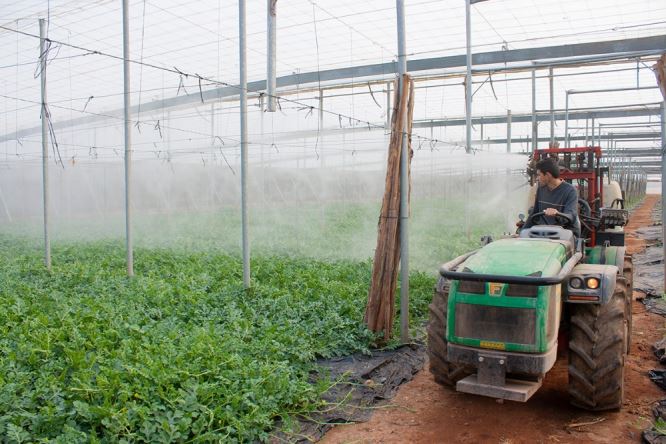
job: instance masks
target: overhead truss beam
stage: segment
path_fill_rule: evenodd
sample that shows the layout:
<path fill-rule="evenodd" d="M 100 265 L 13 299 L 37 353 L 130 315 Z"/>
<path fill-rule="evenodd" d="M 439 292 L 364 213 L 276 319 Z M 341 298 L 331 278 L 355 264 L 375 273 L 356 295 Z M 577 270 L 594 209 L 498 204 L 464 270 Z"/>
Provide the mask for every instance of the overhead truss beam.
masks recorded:
<path fill-rule="evenodd" d="M 600 57 L 609 59 L 627 58 L 660 53 L 666 48 L 666 35 L 629 39 L 499 51 L 477 53 L 472 55 L 472 63 L 476 68 L 491 65 L 538 61 L 540 66 L 548 67 L 549 61 L 560 66 L 564 58 L 575 64 L 581 64 L 587 61 L 599 61 Z M 382 63 L 302 73 L 296 73 L 276 78 L 278 88 L 343 80 L 394 76 L 397 72 L 397 62 Z M 143 113 L 167 108 L 197 105 L 202 101 L 217 100 L 239 96 L 240 88 L 237 84 L 141 104 L 132 107 L 131 113 L 136 113 L 140 109 Z M 449 56 L 409 60 L 407 66 L 407 71 L 411 73 L 465 67 L 466 63 L 466 55 Z M 58 122 L 53 125 L 55 129 L 89 124 L 109 118 L 104 116 L 87 116 L 81 118 Z M 39 126 L 0 136 L 0 142 L 19 139 L 40 132 Z M 266 79 L 247 83 L 248 93 L 266 90 Z M 115 116 L 123 116 L 122 110 L 114 110 L 104 114 Z"/>

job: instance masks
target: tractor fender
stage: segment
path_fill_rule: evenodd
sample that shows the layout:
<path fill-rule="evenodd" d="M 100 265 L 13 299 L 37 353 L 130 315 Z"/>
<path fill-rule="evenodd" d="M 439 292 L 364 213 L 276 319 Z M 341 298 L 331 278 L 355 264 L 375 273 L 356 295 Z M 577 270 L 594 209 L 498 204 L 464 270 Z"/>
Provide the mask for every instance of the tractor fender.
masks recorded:
<path fill-rule="evenodd" d="M 617 250 L 615 257 L 615 261 L 614 265 L 619 268 L 618 269 L 618 273 L 621 273 L 624 269 L 624 263 L 626 251 L 626 247 L 615 247 Z"/>
<path fill-rule="evenodd" d="M 590 264 L 578 264 L 571 272 L 567 278 L 564 290 L 565 302 L 572 303 L 581 303 L 604 304 L 608 303 L 611 299 L 614 293 L 616 285 L 616 279 L 620 269 L 614 265 Z M 596 278 L 599 282 L 598 288 L 591 288 L 586 285 L 590 278 Z M 571 285 L 574 278 L 582 280 L 583 284 L 582 288 L 575 288 Z"/>
<path fill-rule="evenodd" d="M 586 256 L 585 262 L 588 264 L 611 265 L 618 267 L 620 273 L 624 268 L 624 260 L 626 249 L 624 246 L 595 246 L 594 248 L 590 249 Z"/>

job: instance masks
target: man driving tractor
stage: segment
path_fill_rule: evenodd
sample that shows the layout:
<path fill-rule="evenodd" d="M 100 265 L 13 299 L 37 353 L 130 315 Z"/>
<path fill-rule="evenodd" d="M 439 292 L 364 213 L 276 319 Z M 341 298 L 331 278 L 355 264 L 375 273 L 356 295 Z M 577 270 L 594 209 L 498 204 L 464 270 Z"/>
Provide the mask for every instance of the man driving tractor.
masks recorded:
<path fill-rule="evenodd" d="M 578 219 L 578 199 L 575 187 L 569 183 L 559 178 L 560 172 L 556 159 L 551 158 L 545 158 L 536 163 L 537 176 L 539 184 L 536 194 L 534 205 L 526 222 L 521 228 L 525 229 L 535 225 L 545 224 L 550 225 L 562 225 L 565 219 L 568 219 L 575 236 L 580 236 L 580 223 Z M 543 212 L 541 217 L 532 218 L 531 216 Z"/>

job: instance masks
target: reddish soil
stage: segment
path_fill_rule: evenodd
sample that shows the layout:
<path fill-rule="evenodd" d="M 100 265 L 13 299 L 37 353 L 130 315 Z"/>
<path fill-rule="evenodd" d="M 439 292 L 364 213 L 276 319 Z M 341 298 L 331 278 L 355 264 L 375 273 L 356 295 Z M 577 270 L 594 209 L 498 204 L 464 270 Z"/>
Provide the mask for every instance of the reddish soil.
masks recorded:
<path fill-rule="evenodd" d="M 651 345 L 664 336 L 664 318 L 647 312 L 640 302 L 634 301 L 633 338 L 632 354 L 628 356 L 625 369 L 625 404 L 620 412 L 590 413 L 568 405 L 566 357 L 560 358 L 553 369 L 546 375 L 543 386 L 527 403 L 502 402 L 489 398 L 459 393 L 435 383 L 427 368 L 418 373 L 412 381 L 404 385 L 390 404 L 377 409 L 369 422 L 336 426 L 321 441 L 326 444 L 341 443 L 569 443 L 577 442 L 622 443 L 637 443 L 641 441 L 641 432 L 652 423 L 651 406 L 658 400 L 666 398 L 666 394 L 648 379 L 647 373 L 650 369 L 657 368 L 658 364 L 651 350 Z M 631 234 L 636 228 L 652 225 L 651 212 L 660 195 L 649 195 L 641 206 L 632 215 L 627 231 L 629 253 L 635 253 L 645 247 L 645 243 Z M 634 292 L 634 299 L 642 294 Z"/>

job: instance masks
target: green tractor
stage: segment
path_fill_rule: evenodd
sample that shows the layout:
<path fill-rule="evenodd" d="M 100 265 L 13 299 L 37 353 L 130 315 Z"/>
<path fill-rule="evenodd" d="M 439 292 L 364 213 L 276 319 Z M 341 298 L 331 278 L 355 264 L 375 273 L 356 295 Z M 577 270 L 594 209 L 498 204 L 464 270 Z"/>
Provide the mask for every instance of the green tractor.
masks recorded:
<path fill-rule="evenodd" d="M 545 374 L 554 366 L 559 349 L 568 345 L 568 388 L 571 404 L 593 411 L 620 409 L 623 401 L 625 356 L 629 353 L 631 339 L 632 263 L 625 250 L 623 227 L 629 219 L 620 196 L 615 196 L 610 206 L 604 207 L 604 175 L 608 169 L 600 166 L 601 151 L 599 147 L 536 149 L 532 162 L 548 157 L 557 159 L 560 166 L 560 177 L 578 186 L 579 204 L 580 236 L 574 236 L 572 221 L 560 212 L 557 225 L 535 225 L 511 237 L 487 242 L 484 246 L 442 265 L 430 312 L 428 335 L 430 370 L 439 384 L 455 387 L 457 391 L 523 402 L 527 401 L 541 385 Z M 534 185 L 535 170 L 528 168 L 530 179 Z M 540 219 L 543 212 L 529 216 Z"/>

